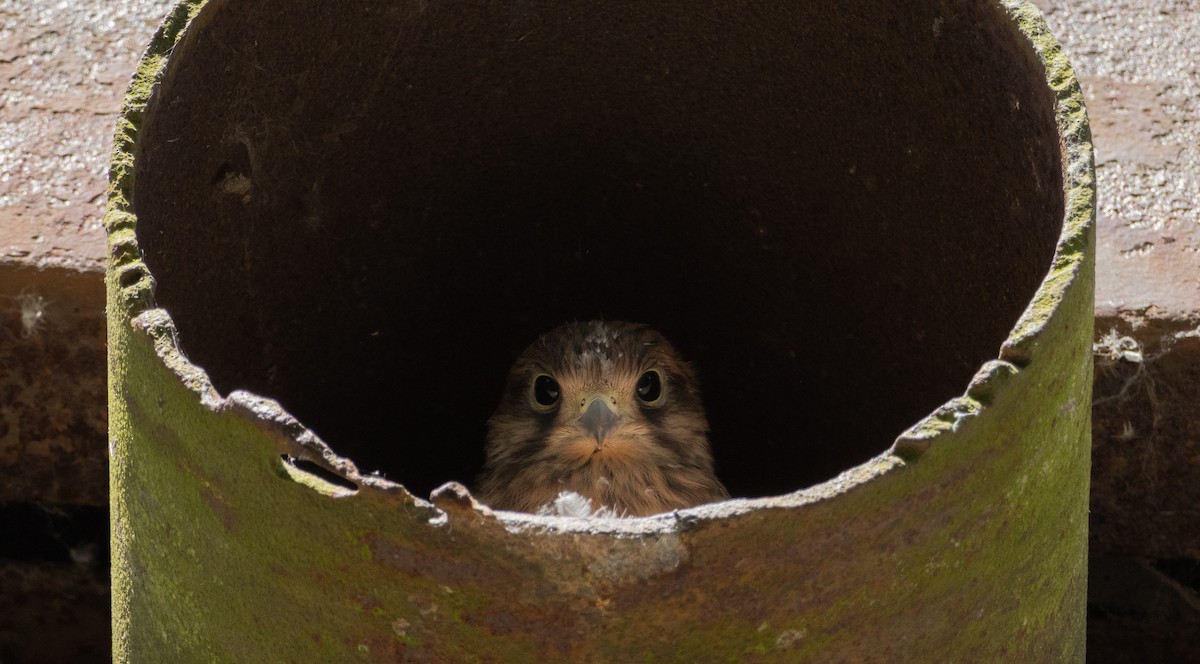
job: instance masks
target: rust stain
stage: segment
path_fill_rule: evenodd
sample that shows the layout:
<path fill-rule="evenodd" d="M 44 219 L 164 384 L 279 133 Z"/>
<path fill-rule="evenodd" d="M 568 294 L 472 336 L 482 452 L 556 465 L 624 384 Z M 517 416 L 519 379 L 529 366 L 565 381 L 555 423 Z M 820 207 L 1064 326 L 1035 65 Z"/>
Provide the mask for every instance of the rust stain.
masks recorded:
<path fill-rule="evenodd" d="M 232 504 L 226 499 L 217 494 L 208 483 L 203 483 L 200 488 L 200 494 L 202 498 L 208 505 L 211 510 L 218 516 L 227 532 L 231 532 L 237 529 L 237 518 L 236 511 Z"/>
<path fill-rule="evenodd" d="M 199 495 L 221 522 L 227 532 L 234 532 L 238 526 L 237 511 L 233 504 L 216 486 L 209 478 L 207 474 L 197 469 L 188 461 L 187 457 L 180 457 L 180 466 L 182 471 L 195 478 Z"/>
<path fill-rule="evenodd" d="M 407 576 L 432 578 L 439 584 L 454 587 L 465 585 L 477 585 L 481 580 L 481 573 L 467 560 L 461 559 L 448 550 L 441 550 L 438 555 L 431 555 L 427 552 L 394 543 L 377 533 L 371 532 L 363 535 L 360 540 L 370 551 L 372 559 L 382 564 L 396 569 Z"/>

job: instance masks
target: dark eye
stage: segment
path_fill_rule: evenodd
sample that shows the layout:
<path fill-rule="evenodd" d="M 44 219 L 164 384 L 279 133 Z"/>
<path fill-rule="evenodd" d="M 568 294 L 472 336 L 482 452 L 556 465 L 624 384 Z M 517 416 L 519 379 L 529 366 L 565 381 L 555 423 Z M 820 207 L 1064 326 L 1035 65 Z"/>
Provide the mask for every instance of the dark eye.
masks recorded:
<path fill-rule="evenodd" d="M 648 404 L 658 401 L 661 396 L 662 390 L 661 374 L 656 370 L 651 370 L 644 373 L 640 378 L 636 386 L 636 394 L 641 401 Z"/>
<path fill-rule="evenodd" d="M 549 407 L 554 405 L 559 401 L 561 394 L 561 388 L 555 379 L 546 374 L 541 374 L 535 378 L 533 386 L 533 394 L 535 402 L 540 406 L 545 407 Z"/>

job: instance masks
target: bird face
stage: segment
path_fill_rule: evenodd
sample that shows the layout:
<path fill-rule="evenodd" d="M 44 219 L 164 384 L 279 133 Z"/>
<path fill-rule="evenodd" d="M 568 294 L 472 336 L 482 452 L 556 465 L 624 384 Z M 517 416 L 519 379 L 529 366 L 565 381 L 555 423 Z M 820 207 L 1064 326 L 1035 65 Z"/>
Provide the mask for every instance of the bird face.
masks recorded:
<path fill-rule="evenodd" d="M 603 350 L 584 350 L 579 357 L 579 362 L 557 367 L 556 375 L 539 372 L 531 382 L 529 393 L 532 412 L 552 419 L 546 441 L 561 458 L 575 460 L 579 463 L 600 462 L 619 463 L 622 457 L 635 457 L 646 452 L 645 447 L 656 445 L 656 432 L 651 411 L 665 405 L 667 398 L 663 383 L 663 369 L 653 364 L 653 359 L 629 363 L 643 365 L 618 367 Z M 625 360 L 619 351 L 615 360 Z"/>
<path fill-rule="evenodd" d="M 541 337 L 520 356 L 510 372 L 507 389 L 496 412 L 489 420 L 487 464 L 480 483 L 481 496 L 494 507 L 534 511 L 552 502 L 562 491 L 573 491 L 620 514 L 647 514 L 727 497 L 724 489 L 713 475 L 707 435 L 708 429 L 693 370 L 661 335 L 641 324 L 596 322 L 567 324 Z"/>

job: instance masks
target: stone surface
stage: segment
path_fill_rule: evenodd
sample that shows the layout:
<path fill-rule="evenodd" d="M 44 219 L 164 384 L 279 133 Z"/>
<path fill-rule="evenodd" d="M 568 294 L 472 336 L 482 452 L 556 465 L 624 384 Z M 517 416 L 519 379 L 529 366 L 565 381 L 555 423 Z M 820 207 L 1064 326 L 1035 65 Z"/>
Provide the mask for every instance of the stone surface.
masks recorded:
<path fill-rule="evenodd" d="M 0 561 L 0 639 L 0 661 L 8 663 L 74 662 L 78 663 L 110 661 L 109 647 L 109 591 L 105 571 L 85 570 L 74 564 L 19 563 Z"/>
<path fill-rule="evenodd" d="M 1093 415 L 1093 453 L 1090 543 L 1092 566 L 1089 606 L 1089 654 L 1093 662 L 1159 661 L 1200 662 L 1200 420 L 1197 416 L 1200 392 L 1200 315 L 1148 317 L 1124 311 L 1122 315 L 1097 318 L 1096 369 Z"/>
<path fill-rule="evenodd" d="M 0 263 L 15 263 L 25 266 L 59 266 L 88 271 L 102 271 L 105 247 L 100 221 L 105 195 L 105 180 L 113 126 L 130 73 L 158 21 L 172 3 L 164 0 L 141 0 L 134 2 L 91 1 L 83 3 L 66 3 L 43 0 L 0 0 L 0 111 Z"/>
<path fill-rule="evenodd" d="M 1187 663 L 1199 661 L 1197 654 L 1200 650 L 1200 602 L 1195 601 L 1199 568 L 1195 561 L 1162 560 L 1153 562 L 1140 555 L 1124 556 L 1094 551 L 1089 562 L 1089 662 L 1140 662 Z"/>
<path fill-rule="evenodd" d="M 0 479 L 0 662 L 109 662 L 110 615 L 107 576 L 107 427 L 102 273 L 106 241 L 100 224 L 113 126 L 134 64 L 171 2 L 163 0 L 56 2 L 45 0 L 0 0 L 0 237 Z"/>
<path fill-rule="evenodd" d="M 48 504 L 99 505 L 107 504 L 106 401 L 104 316 L 94 301 L 103 291 L 93 274 L 61 269 L 23 271 L 0 265 L 0 478 L 0 503 L 35 501 Z"/>
<path fill-rule="evenodd" d="M 1151 559 L 1200 558 L 1200 434 L 1200 418 L 1196 418 L 1200 372 L 1200 319 L 1150 319 L 1130 317 L 1126 320 L 1099 320 L 1112 326 L 1098 330 L 1093 430 L 1092 548 L 1097 551 L 1125 555 L 1141 555 Z"/>
<path fill-rule="evenodd" d="M 1097 314 L 1104 318 L 1135 310 L 1170 317 L 1200 313 L 1200 116 L 1200 13 L 1191 0 L 1083 0 L 1076 2 L 1055 0 L 1042 3 L 1049 25 L 1065 47 L 1085 89 L 1097 153 L 1097 178 L 1099 184 Z"/>

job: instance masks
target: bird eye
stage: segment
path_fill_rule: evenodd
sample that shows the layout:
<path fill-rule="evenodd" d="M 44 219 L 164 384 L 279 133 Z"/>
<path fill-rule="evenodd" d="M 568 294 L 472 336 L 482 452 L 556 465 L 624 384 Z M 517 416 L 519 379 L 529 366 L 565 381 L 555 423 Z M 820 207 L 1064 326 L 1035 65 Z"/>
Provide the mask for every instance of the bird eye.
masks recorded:
<path fill-rule="evenodd" d="M 646 372 L 640 377 L 636 386 L 636 394 L 641 401 L 646 404 L 653 404 L 660 399 L 662 392 L 662 382 L 661 375 L 658 370 L 653 369 Z"/>
<path fill-rule="evenodd" d="M 535 379 L 533 385 L 533 395 L 535 403 L 540 407 L 547 408 L 555 405 L 559 401 L 561 394 L 561 388 L 554 378 L 546 374 L 540 374 Z"/>

